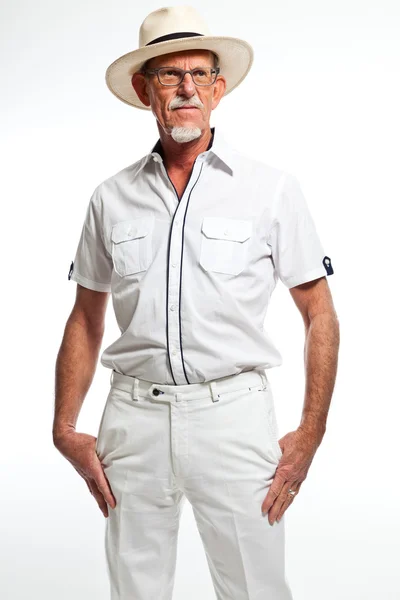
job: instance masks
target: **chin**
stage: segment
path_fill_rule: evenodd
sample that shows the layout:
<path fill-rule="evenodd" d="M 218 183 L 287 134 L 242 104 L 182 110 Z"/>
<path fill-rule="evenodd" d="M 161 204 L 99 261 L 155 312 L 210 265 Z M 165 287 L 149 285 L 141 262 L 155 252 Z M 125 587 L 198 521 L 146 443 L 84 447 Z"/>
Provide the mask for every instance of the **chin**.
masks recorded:
<path fill-rule="evenodd" d="M 176 126 L 172 127 L 171 132 L 171 136 L 176 142 L 181 143 L 189 142 L 195 140 L 201 136 L 202 130 L 196 125 L 192 126 L 183 124 L 184 125 Z"/>

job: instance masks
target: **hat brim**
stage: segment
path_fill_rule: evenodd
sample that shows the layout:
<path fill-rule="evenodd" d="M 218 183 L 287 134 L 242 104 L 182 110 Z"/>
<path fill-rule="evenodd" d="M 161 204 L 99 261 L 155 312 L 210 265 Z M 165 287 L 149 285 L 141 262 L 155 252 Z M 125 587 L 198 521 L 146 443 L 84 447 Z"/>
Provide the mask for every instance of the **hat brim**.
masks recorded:
<path fill-rule="evenodd" d="M 151 58 L 165 54 L 187 50 L 210 50 L 218 54 L 221 73 L 226 80 L 226 89 L 224 95 L 228 94 L 240 84 L 248 73 L 252 65 L 254 57 L 253 47 L 247 42 L 234 37 L 218 36 L 197 36 L 192 37 L 170 40 L 150 45 L 128 53 L 118 58 L 107 68 L 105 78 L 109 90 L 118 98 L 126 104 L 145 110 L 152 110 L 140 101 L 131 83 L 132 75 L 140 69 L 144 62 Z"/>

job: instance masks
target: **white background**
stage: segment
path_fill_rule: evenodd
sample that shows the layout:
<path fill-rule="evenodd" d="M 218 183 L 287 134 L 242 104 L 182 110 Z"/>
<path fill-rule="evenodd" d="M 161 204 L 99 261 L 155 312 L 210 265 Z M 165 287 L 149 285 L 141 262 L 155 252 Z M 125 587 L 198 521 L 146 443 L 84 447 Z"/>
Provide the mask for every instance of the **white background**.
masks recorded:
<path fill-rule="evenodd" d="M 237 148 L 298 176 L 335 274 L 328 278 L 341 328 L 339 367 L 326 433 L 298 497 L 286 513 L 287 575 L 295 600 L 398 600 L 399 518 L 398 444 L 399 400 L 399 201 L 400 11 L 398 1 L 293 0 L 226 4 L 207 1 L 194 4 L 210 24 L 211 33 L 241 37 L 253 44 L 256 59 L 246 80 L 219 104 L 211 120 Z M 104 518 L 81 477 L 52 445 L 55 362 L 67 318 L 74 303 L 76 284 L 66 278 L 74 256 L 88 200 L 97 184 L 148 153 L 159 137 L 153 115 L 121 103 L 105 88 L 104 71 L 115 58 L 137 47 L 139 26 L 148 13 L 163 4 L 101 1 L 15 0 L 1 5 L 1 165 L 3 302 L 2 329 L 1 507 L 0 594 L 7 600 L 33 598 L 65 600 L 109 599 L 103 547 Z M 283 355 L 284 365 L 268 372 L 274 392 L 280 435 L 299 426 L 304 390 L 303 323 L 286 287 L 279 281 L 266 320 L 266 329 Z M 181 520 L 174 600 L 214 598 L 211 579 L 188 501 Z M 109 385 L 109 371 L 99 366 L 81 412 L 77 429 L 95 435 Z M 119 335 L 110 301 L 102 350 Z"/>

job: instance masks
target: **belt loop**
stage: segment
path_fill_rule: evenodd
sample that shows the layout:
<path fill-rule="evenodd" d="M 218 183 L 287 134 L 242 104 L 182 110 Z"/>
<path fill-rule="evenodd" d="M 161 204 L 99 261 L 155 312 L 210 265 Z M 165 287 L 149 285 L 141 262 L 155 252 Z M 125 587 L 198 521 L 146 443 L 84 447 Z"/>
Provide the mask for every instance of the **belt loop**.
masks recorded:
<path fill-rule="evenodd" d="M 219 401 L 219 394 L 217 394 L 216 389 L 216 383 L 215 381 L 211 381 L 210 380 L 209 385 L 211 392 L 213 402 L 215 402 Z"/>
<path fill-rule="evenodd" d="M 175 394 L 174 392 L 175 398 L 176 401 L 181 401 L 183 396 L 183 394 L 178 392 L 176 392 Z"/>
<path fill-rule="evenodd" d="M 134 381 L 132 389 L 133 391 L 133 400 L 138 402 L 139 398 L 138 394 L 139 390 L 139 379 L 135 377 L 134 376 Z"/>
<path fill-rule="evenodd" d="M 264 371 L 260 371 L 260 375 L 262 382 L 262 389 L 264 390 L 266 389 L 268 384 L 268 380 L 266 375 Z"/>
<path fill-rule="evenodd" d="M 112 386 L 113 381 L 114 369 L 111 370 L 110 379 L 110 386 Z"/>

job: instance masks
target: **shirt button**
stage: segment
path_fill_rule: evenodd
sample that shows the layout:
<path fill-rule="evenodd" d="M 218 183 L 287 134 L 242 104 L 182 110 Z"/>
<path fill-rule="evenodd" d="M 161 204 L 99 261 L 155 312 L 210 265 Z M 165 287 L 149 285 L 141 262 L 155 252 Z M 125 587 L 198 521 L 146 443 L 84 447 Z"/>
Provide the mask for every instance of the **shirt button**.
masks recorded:
<path fill-rule="evenodd" d="M 177 263 L 175 262 L 173 262 L 171 263 L 172 267 L 176 267 L 177 265 Z"/>
<path fill-rule="evenodd" d="M 177 354 L 177 352 L 176 348 L 173 348 L 172 350 L 172 354 L 175 355 Z"/>
<path fill-rule="evenodd" d="M 225 230 L 224 233 L 225 237 L 226 236 L 230 235 L 230 231 L 229 230 Z"/>
<path fill-rule="evenodd" d="M 174 311 L 176 307 L 174 307 L 176 306 L 172 304 L 170 307 L 170 310 L 173 311 Z"/>
<path fill-rule="evenodd" d="M 153 395 L 158 396 L 160 393 L 161 392 L 157 389 L 153 389 Z"/>

